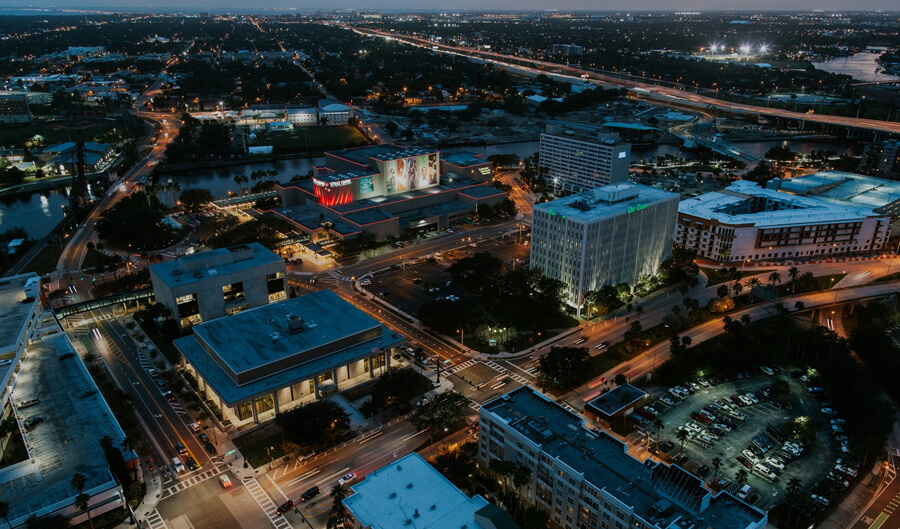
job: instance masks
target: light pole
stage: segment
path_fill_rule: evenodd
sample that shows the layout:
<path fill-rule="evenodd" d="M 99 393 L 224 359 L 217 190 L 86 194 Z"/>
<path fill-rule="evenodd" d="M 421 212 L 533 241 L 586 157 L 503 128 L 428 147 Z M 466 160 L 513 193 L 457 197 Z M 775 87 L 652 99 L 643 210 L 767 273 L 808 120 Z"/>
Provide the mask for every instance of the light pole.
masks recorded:
<path fill-rule="evenodd" d="M 889 276 L 893 260 L 900 251 L 900 242 L 898 242 L 898 247 L 896 251 L 895 250 L 894 255 L 891 255 L 890 258 L 887 272 L 886 276 Z"/>
<path fill-rule="evenodd" d="M 273 447 L 266 447 L 267 454 L 270 458 L 269 464 L 267 466 L 268 469 L 271 469 L 271 465 L 273 462 L 273 458 L 271 455 L 271 449 L 272 451 Z"/>
<path fill-rule="evenodd" d="M 464 353 L 466 352 L 466 348 L 464 342 L 464 328 L 462 328 L 457 331 L 461 334 L 460 345 L 461 343 L 462 352 Z"/>

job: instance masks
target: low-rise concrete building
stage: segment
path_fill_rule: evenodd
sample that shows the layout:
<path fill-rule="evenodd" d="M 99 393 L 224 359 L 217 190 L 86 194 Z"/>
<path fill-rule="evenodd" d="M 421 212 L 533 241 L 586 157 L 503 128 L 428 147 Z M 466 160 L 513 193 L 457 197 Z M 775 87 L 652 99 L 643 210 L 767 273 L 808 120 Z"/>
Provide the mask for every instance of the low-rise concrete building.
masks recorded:
<path fill-rule="evenodd" d="M 287 299 L 286 267 L 282 258 L 257 242 L 182 256 L 175 260 L 150 265 L 150 275 L 156 301 L 163 304 L 171 311 L 173 318 L 182 328 L 252 308 Z"/>
<path fill-rule="evenodd" d="M 518 529 L 518 525 L 504 512 L 479 495 L 468 497 L 417 453 L 413 452 L 365 476 L 364 480 L 351 486 L 351 493 L 343 502 L 348 514 L 345 526 L 355 529 L 395 529 L 407 526 L 434 529 Z"/>
<path fill-rule="evenodd" d="M 524 500 L 550 512 L 552 526 L 567 529 L 656 528 L 663 529 L 699 527 L 721 529 L 763 529 L 767 522 L 767 514 L 726 492 L 715 493 L 705 487 L 702 480 L 678 466 L 638 459 L 628 453 L 626 444 L 604 431 L 594 432 L 584 427 L 582 418 L 528 387 L 521 387 L 482 405 L 480 411 L 479 463 L 487 468 L 495 460 L 518 462 L 531 471 L 529 482 L 520 489 Z"/>
<path fill-rule="evenodd" d="M 328 290 L 322 290 L 279 303 L 258 307 L 244 312 L 195 325 L 192 334 L 173 342 L 181 354 L 187 371 L 196 377 L 201 392 L 222 410 L 223 417 L 238 426 L 271 420 L 279 412 L 318 398 L 324 393 L 368 381 L 389 368 L 393 350 L 403 344 L 403 338 Z"/>

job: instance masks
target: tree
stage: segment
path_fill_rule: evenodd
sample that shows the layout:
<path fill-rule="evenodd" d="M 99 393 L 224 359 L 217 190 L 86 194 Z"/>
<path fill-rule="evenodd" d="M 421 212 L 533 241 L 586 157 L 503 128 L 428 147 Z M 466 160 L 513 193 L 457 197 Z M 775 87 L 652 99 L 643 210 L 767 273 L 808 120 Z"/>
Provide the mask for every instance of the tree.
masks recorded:
<path fill-rule="evenodd" d="M 777 271 L 773 271 L 768 277 L 769 282 L 774 288 L 774 284 L 781 283 L 781 274 Z"/>
<path fill-rule="evenodd" d="M 720 457 L 714 457 L 711 461 L 712 464 L 714 469 L 714 479 L 718 477 L 720 468 L 722 461 Z"/>
<path fill-rule="evenodd" d="M 793 266 L 789 268 L 788 273 L 790 280 L 792 288 L 792 293 L 796 293 L 796 283 L 800 275 L 799 267 Z"/>
<path fill-rule="evenodd" d="M 342 485 L 338 484 L 333 487 L 330 493 L 330 496 L 333 501 L 331 509 L 331 513 L 327 521 L 326 529 L 336 529 L 344 527 L 345 515 L 345 510 L 343 506 L 343 500 L 348 496 L 347 491 Z"/>
<path fill-rule="evenodd" d="M 4 501 L 0 501 L 0 518 L 3 518 L 7 523 L 11 529 L 13 529 L 8 517 L 10 513 L 10 507 L 8 502 Z"/>
<path fill-rule="evenodd" d="M 622 373 L 620 373 L 615 376 L 613 381 L 617 386 L 621 386 L 627 384 L 628 382 L 627 377 Z"/>
<path fill-rule="evenodd" d="M 679 456 L 683 454 L 685 441 L 687 440 L 690 434 L 685 428 L 676 432 L 676 439 L 680 441 L 681 446 L 680 447 L 680 451 Z"/>
<path fill-rule="evenodd" d="M 70 482 L 71 487 L 78 491 L 80 493 L 82 493 L 84 489 L 87 482 L 87 477 L 80 473 L 75 473 L 71 479 Z"/>
<path fill-rule="evenodd" d="M 472 256 L 461 259 L 449 267 L 448 271 L 455 284 L 463 290 L 474 293 L 480 293 L 498 278 L 502 270 L 502 260 L 486 252 L 479 252 Z"/>
<path fill-rule="evenodd" d="M 75 497 L 74 504 L 75 506 L 82 511 L 87 514 L 88 519 L 90 527 L 93 529 L 93 525 L 90 513 L 90 495 L 82 493 Z"/>
<path fill-rule="evenodd" d="M 751 300 L 752 298 L 752 291 L 754 287 L 758 287 L 762 285 L 762 283 L 759 278 L 755 277 L 753 277 L 748 280 L 748 286 L 751 292 Z"/>
<path fill-rule="evenodd" d="M 209 189 L 188 189 L 180 193 L 180 200 L 185 210 L 192 211 L 200 209 L 215 199 Z"/>
<path fill-rule="evenodd" d="M 736 296 L 740 295 L 744 288 L 742 283 L 738 280 L 739 281 L 735 281 L 733 285 L 732 284 L 733 297 L 738 297 Z"/>
<path fill-rule="evenodd" d="M 419 429 L 428 429 L 433 440 L 436 434 L 439 438 L 460 425 L 464 419 L 464 411 L 470 401 L 456 391 L 448 391 L 438 395 L 431 401 L 419 406 L 408 419 Z"/>
<path fill-rule="evenodd" d="M 275 422 L 282 430 L 283 437 L 286 443 L 318 450 L 333 445 L 338 441 L 349 431 L 350 425 L 349 414 L 338 404 L 329 400 L 319 400 L 276 415 Z"/>
<path fill-rule="evenodd" d="M 717 294 L 718 298 L 723 299 L 728 296 L 730 290 L 728 286 L 729 285 L 723 284 L 717 288 Z"/>
<path fill-rule="evenodd" d="M 749 475 L 746 469 L 740 468 L 737 472 L 735 477 L 735 481 L 741 486 L 745 484 L 747 480 Z"/>
<path fill-rule="evenodd" d="M 589 356 L 587 348 L 580 347 L 552 347 L 549 353 L 539 358 L 538 377 L 541 388 L 549 386 L 566 393 L 579 385 L 585 378 Z"/>

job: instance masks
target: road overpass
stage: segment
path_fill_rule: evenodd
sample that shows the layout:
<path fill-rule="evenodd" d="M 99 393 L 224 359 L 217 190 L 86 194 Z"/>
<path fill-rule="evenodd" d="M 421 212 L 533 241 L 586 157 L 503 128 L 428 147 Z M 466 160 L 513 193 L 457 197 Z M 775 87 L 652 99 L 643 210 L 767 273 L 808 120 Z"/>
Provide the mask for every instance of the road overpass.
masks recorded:
<path fill-rule="evenodd" d="M 589 69 L 547 61 L 519 57 L 465 47 L 452 46 L 417 37 L 354 26 L 344 25 L 340 27 L 369 36 L 376 36 L 430 49 L 436 52 L 454 54 L 499 65 L 509 70 L 528 75 L 546 74 L 571 80 L 584 80 L 599 85 L 625 89 L 641 97 L 662 103 L 705 110 L 715 109 L 738 114 L 751 114 L 806 123 L 814 123 L 826 126 L 863 130 L 877 133 L 900 134 L 900 122 L 886 121 L 790 111 L 785 109 L 762 107 L 726 101 L 688 91 L 681 87 L 664 86 L 623 78 Z"/>

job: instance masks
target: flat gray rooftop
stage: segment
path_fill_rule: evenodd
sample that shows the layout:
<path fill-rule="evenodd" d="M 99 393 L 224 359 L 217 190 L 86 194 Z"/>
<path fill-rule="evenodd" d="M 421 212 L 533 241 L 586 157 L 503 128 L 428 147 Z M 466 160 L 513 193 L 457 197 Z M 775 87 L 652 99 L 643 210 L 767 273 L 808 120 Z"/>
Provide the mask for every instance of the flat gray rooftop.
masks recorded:
<path fill-rule="evenodd" d="M 39 404 L 17 411 L 20 422 L 33 417 L 43 417 L 43 422 L 24 434 L 34 464 L 21 463 L 15 468 L 8 468 L 0 472 L 0 495 L 14 513 L 10 519 L 25 516 L 63 501 L 71 501 L 77 493 L 69 484 L 73 474 L 77 472 L 87 476 L 85 491 L 89 493 L 93 489 L 105 490 L 116 486 L 99 443 L 101 437 L 110 436 L 117 448 L 125 436 L 78 356 L 60 359 L 61 355 L 75 352 L 66 334 L 56 334 L 33 343 L 27 349 L 28 353 L 19 372 L 13 399 L 17 402 L 33 397 L 39 398 Z"/>
<path fill-rule="evenodd" d="M 29 273 L 6 278 L 0 279 L 0 351 L 10 348 L 15 348 L 19 336 L 34 305 L 35 300 L 27 301 L 24 289 L 25 284 L 29 279 L 37 277 L 35 273 Z"/>
<path fill-rule="evenodd" d="M 867 217 L 877 216 L 871 207 L 861 207 L 850 204 L 836 204 L 827 199 L 814 197 L 794 195 L 760 187 L 753 182 L 738 180 L 722 191 L 715 191 L 679 202 L 679 213 L 706 219 L 714 219 L 725 224 L 755 225 L 760 228 L 787 226 L 800 226 L 858 221 Z M 750 206 L 765 200 L 768 210 L 752 212 Z"/>
<path fill-rule="evenodd" d="M 585 406 L 587 408 L 602 416 L 610 417 L 633 404 L 648 395 L 641 390 L 629 384 L 623 384 L 589 401 Z"/>
<path fill-rule="evenodd" d="M 225 401 L 231 404 L 284 387 L 367 356 L 377 349 L 386 350 L 402 343 L 403 338 L 391 332 L 374 319 L 330 291 L 322 290 L 285 301 L 260 307 L 200 324 L 194 327 L 194 336 L 187 336 L 174 341 L 177 347 Z M 290 335 L 287 324 L 288 314 L 304 321 L 304 331 Z"/>
<path fill-rule="evenodd" d="M 900 182 L 853 173 L 828 170 L 812 174 L 778 181 L 781 187 L 774 187 L 779 191 L 817 198 L 836 204 L 869 208 L 874 210 L 900 200 Z M 768 187 L 775 185 L 773 180 Z"/>
<path fill-rule="evenodd" d="M 442 161 L 458 167 L 471 167 L 486 164 L 491 164 L 492 162 L 482 158 L 478 158 L 475 154 L 467 152 L 460 152 L 458 153 L 446 154 L 442 156 Z"/>
<path fill-rule="evenodd" d="M 397 529 L 405 526 L 435 529 L 456 529 L 469 526 L 475 528 L 482 527 L 475 522 L 475 512 L 487 505 L 487 501 L 479 495 L 469 498 L 419 455 L 413 452 L 369 474 L 360 482 L 351 486 L 352 492 L 343 502 L 346 507 L 363 526 L 375 529 Z"/>
<path fill-rule="evenodd" d="M 536 392 L 526 385 L 484 405 L 482 408 L 495 414 L 516 430 L 541 446 L 544 452 L 583 474 L 585 480 L 615 497 L 626 505 L 632 505 L 636 514 L 646 520 L 659 515 L 653 512 L 653 507 L 661 500 L 670 501 L 676 507 L 659 526 L 664 528 L 679 517 L 696 519 L 701 513 L 695 508 L 699 503 L 699 498 L 707 495 L 711 496 L 710 507 L 704 512 L 705 526 L 720 529 L 742 529 L 766 515 L 723 492 L 713 498 L 711 492 L 702 487 L 702 482 L 679 467 L 649 461 L 645 463 L 628 454 L 626 445 L 604 432 L 594 433 L 583 427 L 582 418 Z M 705 515 L 716 503 L 715 512 L 721 515 L 713 525 Z"/>
<path fill-rule="evenodd" d="M 183 285 L 203 280 L 209 277 L 227 275 L 254 268 L 258 266 L 280 262 L 282 258 L 270 250 L 258 243 L 249 244 L 211 250 L 180 257 L 172 261 L 168 261 L 151 265 L 149 269 L 170 287 Z"/>
<path fill-rule="evenodd" d="M 677 199 L 679 195 L 648 186 L 633 183 L 621 182 L 587 190 L 577 194 L 535 205 L 534 210 L 544 211 L 552 215 L 561 215 L 566 218 L 587 222 L 608 217 L 639 211 L 648 205 L 661 201 Z"/>

